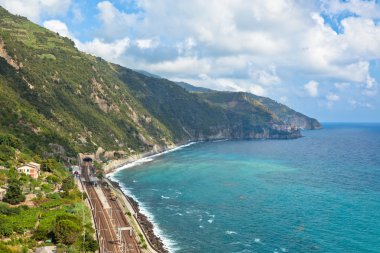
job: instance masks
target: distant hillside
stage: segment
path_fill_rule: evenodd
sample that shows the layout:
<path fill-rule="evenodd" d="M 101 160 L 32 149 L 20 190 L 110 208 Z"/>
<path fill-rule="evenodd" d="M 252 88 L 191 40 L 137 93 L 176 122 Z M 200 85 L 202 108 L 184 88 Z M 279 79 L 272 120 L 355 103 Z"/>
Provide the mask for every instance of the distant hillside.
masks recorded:
<path fill-rule="evenodd" d="M 287 124 L 299 127 L 303 129 L 312 130 L 319 129 L 323 126 L 315 119 L 302 114 L 292 109 L 287 106 L 277 102 L 269 98 L 254 95 L 254 94 L 247 93 L 250 97 L 257 101 L 258 101 L 268 108 L 271 111 L 281 120 L 286 124 Z"/>
<path fill-rule="evenodd" d="M 188 83 L 184 82 L 176 82 L 176 84 L 182 87 L 191 92 L 208 92 L 213 91 L 213 90 L 206 88 L 192 85 Z"/>
<path fill-rule="evenodd" d="M 10 133 L 23 140 L 28 147 L 38 153 L 49 152 L 50 147 L 59 145 L 69 154 L 74 155 L 78 152 L 93 151 L 100 147 L 109 150 L 123 150 L 128 153 L 162 148 L 192 140 L 201 140 L 227 138 L 241 139 L 264 138 L 293 138 L 301 136 L 296 129 L 288 129 L 285 122 L 262 103 L 258 103 L 251 95 L 236 93 L 222 93 L 217 96 L 228 96 L 223 99 L 190 92 L 181 87 L 176 83 L 166 79 L 149 76 L 108 62 L 77 50 L 71 40 L 32 23 L 23 17 L 12 15 L 0 7 L 0 133 Z"/>
<path fill-rule="evenodd" d="M 281 120 L 285 123 L 290 125 L 299 127 L 303 129 L 313 130 L 322 128 L 322 125 L 315 119 L 307 116 L 292 109 L 287 106 L 277 102 L 269 98 L 259 96 L 249 93 L 244 93 L 248 96 L 254 100 L 259 102 L 270 110 L 275 115 Z M 213 90 L 201 87 L 194 86 L 190 84 L 182 82 L 177 82 L 177 84 L 191 92 L 211 92 L 214 94 L 204 94 L 203 97 L 205 98 L 215 95 L 215 93 L 227 93 L 225 92 L 220 92 Z"/>

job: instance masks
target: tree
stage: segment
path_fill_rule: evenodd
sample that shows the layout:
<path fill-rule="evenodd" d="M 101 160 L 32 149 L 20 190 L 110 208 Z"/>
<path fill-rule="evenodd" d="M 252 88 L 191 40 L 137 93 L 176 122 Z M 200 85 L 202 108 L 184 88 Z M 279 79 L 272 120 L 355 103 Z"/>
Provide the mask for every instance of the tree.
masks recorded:
<path fill-rule="evenodd" d="M 62 185 L 61 190 L 66 191 L 68 191 L 74 188 L 75 184 L 73 178 L 70 176 L 66 177 L 62 182 Z"/>
<path fill-rule="evenodd" d="M 81 229 L 77 224 L 70 220 L 59 220 L 55 222 L 54 231 L 54 237 L 56 241 L 56 242 L 61 243 L 68 245 L 70 245 L 74 243 L 77 239 L 78 238 L 80 238 Z"/>
<path fill-rule="evenodd" d="M 9 160 L 14 158 L 15 154 L 15 152 L 13 148 L 9 146 L 0 144 L 0 161 L 5 162 Z"/>
<path fill-rule="evenodd" d="M 5 195 L 3 199 L 3 201 L 13 205 L 18 204 L 21 202 L 25 201 L 25 196 L 22 192 L 21 187 L 21 185 L 19 181 L 15 179 L 10 179 L 12 180 L 8 180 L 8 187 Z"/>
<path fill-rule="evenodd" d="M 22 144 L 21 140 L 14 136 L 10 134 L 0 134 L 0 144 L 4 145 L 9 146 L 16 149 L 20 149 L 22 148 Z"/>
<path fill-rule="evenodd" d="M 99 249 L 99 245 L 97 241 L 93 239 L 93 237 L 87 234 L 85 236 L 85 240 L 84 247 L 86 252 L 94 252 L 98 250 Z"/>
<path fill-rule="evenodd" d="M 41 167 L 43 171 L 52 172 L 53 172 L 60 169 L 62 165 L 57 161 L 54 159 L 47 159 L 42 161 L 42 165 Z"/>

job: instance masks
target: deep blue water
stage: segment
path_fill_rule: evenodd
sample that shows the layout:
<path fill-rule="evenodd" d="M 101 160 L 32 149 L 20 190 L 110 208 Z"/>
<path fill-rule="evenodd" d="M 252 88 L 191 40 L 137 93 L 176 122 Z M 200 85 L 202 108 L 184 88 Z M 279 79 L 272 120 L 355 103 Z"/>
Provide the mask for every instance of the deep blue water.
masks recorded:
<path fill-rule="evenodd" d="M 113 177 L 124 185 L 127 191 L 137 198 L 151 215 L 171 249 L 180 252 L 355 252 L 380 252 L 380 124 L 326 124 L 323 130 L 302 132 L 305 137 L 295 140 L 233 141 L 200 143 L 157 157 L 152 161 L 139 166 L 117 172 Z"/>

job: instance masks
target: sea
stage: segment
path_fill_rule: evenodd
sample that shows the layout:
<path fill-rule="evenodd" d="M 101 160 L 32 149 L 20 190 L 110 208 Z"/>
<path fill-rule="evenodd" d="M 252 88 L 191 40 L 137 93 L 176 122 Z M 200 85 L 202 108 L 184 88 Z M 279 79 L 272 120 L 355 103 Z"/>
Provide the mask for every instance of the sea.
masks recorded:
<path fill-rule="evenodd" d="M 380 252 L 380 124 L 325 123 L 323 130 L 303 131 L 303 138 L 287 140 L 222 141 L 194 143 L 164 154 L 142 159 L 115 172 L 111 177 L 120 183 L 124 192 L 133 197 L 140 203 L 142 210 L 155 225 L 155 231 L 163 240 L 170 252 L 208 253 L 213 252 L 267 252 L 271 253 L 292 252 L 340 252 L 345 253 Z"/>

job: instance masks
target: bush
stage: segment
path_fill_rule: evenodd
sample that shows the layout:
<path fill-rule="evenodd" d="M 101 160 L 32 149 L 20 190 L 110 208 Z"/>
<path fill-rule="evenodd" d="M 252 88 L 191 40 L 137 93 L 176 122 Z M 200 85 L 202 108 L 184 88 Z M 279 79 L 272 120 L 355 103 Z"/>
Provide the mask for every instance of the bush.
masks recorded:
<path fill-rule="evenodd" d="M 87 234 L 85 236 L 85 242 L 84 247 L 86 252 L 88 251 L 93 252 L 97 251 L 99 248 L 98 242 L 92 238 L 93 237 Z"/>
<path fill-rule="evenodd" d="M 40 241 L 44 241 L 50 238 L 51 238 L 52 234 L 51 236 L 51 231 L 49 231 L 45 229 L 38 228 L 35 232 L 34 230 L 33 237 L 34 239 Z"/>
<path fill-rule="evenodd" d="M 15 152 L 13 148 L 9 146 L 4 145 L 0 145 L 0 161 L 6 162 L 7 161 L 11 159 L 15 156 Z"/>
<path fill-rule="evenodd" d="M 23 195 L 21 188 L 20 182 L 18 180 L 12 179 L 8 181 L 8 187 L 5 196 L 4 195 L 3 201 L 13 205 L 18 204 L 21 202 L 25 201 L 25 195 Z"/>
<path fill-rule="evenodd" d="M 54 175 L 50 175 L 46 178 L 47 182 L 52 183 L 59 183 L 61 181 L 60 178 Z"/>
<path fill-rule="evenodd" d="M 62 166 L 59 162 L 54 159 L 45 159 L 47 160 L 43 160 L 42 163 L 41 169 L 44 171 L 51 172 L 55 172 L 53 171 L 59 170 L 63 167 Z"/>
<path fill-rule="evenodd" d="M 70 176 L 66 177 L 62 182 L 62 185 L 61 190 L 66 191 L 68 191 L 74 188 L 75 184 L 73 178 Z"/>
<path fill-rule="evenodd" d="M 3 218 L 0 218 L 0 235 L 3 236 L 7 236 L 7 237 L 11 235 L 13 232 L 13 230 L 11 224 L 10 225 L 8 221 Z"/>
<path fill-rule="evenodd" d="M 20 208 L 12 208 L 8 206 L 8 205 L 4 203 L 0 203 L 0 214 L 7 215 L 7 216 L 11 215 L 15 215 L 20 214 Z"/>
<path fill-rule="evenodd" d="M 60 193 L 50 193 L 46 195 L 46 197 L 54 200 L 59 199 L 61 198 L 59 194 Z"/>
<path fill-rule="evenodd" d="M 74 215 L 70 214 L 66 213 L 68 214 L 62 214 L 57 216 L 56 218 L 56 222 L 63 220 L 69 220 L 77 224 L 80 224 L 80 220 Z"/>
<path fill-rule="evenodd" d="M 22 148 L 22 144 L 21 140 L 14 136 L 10 134 L 0 134 L 0 145 L 4 145 L 9 146 L 13 148 L 20 149 Z"/>
<path fill-rule="evenodd" d="M 70 220 L 57 220 L 55 224 L 53 232 L 54 234 L 55 241 L 59 243 L 62 243 L 66 245 L 70 245 L 74 243 L 80 235 L 81 229 L 77 224 Z"/>

